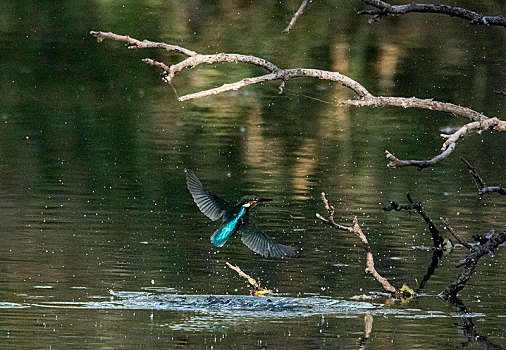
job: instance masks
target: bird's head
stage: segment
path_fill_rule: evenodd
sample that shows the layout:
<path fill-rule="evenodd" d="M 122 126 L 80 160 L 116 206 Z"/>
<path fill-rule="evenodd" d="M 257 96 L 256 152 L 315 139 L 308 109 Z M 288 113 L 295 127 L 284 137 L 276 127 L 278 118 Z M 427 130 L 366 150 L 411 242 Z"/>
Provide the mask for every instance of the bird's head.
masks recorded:
<path fill-rule="evenodd" d="M 254 196 L 248 195 L 250 196 L 245 196 L 241 199 L 240 203 L 242 206 L 243 207 L 248 208 L 252 208 L 258 204 L 262 202 L 272 201 L 272 199 L 262 198 L 261 198 Z"/>

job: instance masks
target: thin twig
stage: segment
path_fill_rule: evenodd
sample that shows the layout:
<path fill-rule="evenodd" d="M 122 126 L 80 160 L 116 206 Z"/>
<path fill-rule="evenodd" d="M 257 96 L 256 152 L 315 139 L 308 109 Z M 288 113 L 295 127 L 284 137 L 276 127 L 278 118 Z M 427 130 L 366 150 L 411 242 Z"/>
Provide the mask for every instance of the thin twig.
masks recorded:
<path fill-rule="evenodd" d="M 299 8 L 290 21 L 288 25 L 284 30 L 283 33 L 289 33 L 289 32 L 293 27 L 298 18 L 303 12 L 308 2 L 308 0 L 303 0 Z"/>
<path fill-rule="evenodd" d="M 492 193 L 494 192 L 498 193 L 502 195 L 506 195 L 506 188 L 499 186 L 487 186 L 485 182 L 482 178 L 477 172 L 475 168 L 465 159 L 461 156 L 461 160 L 467 167 L 471 175 L 474 179 L 476 183 L 478 191 L 478 195 L 480 198 L 484 195 L 488 193 Z"/>
<path fill-rule="evenodd" d="M 261 294 L 270 293 L 270 291 L 261 287 L 260 283 L 256 280 L 247 274 L 242 271 L 239 267 L 240 266 L 235 266 L 227 262 L 225 262 L 227 266 L 231 269 L 235 271 L 240 275 L 238 276 L 245 278 L 248 282 L 254 289 L 256 293 Z"/>
<path fill-rule="evenodd" d="M 453 283 L 446 287 L 444 291 L 440 295 L 445 298 L 455 297 L 465 286 L 471 277 L 477 265 L 479 259 L 483 256 L 491 252 L 501 244 L 506 242 L 506 231 L 502 232 L 502 233 L 495 235 L 488 240 L 485 244 L 476 246 L 472 249 L 461 265 L 465 265 L 464 269 L 458 277 Z"/>
<path fill-rule="evenodd" d="M 424 211 L 421 202 L 415 203 L 410 194 L 407 192 L 406 196 L 410 204 L 408 205 L 399 204 L 395 202 L 391 201 L 390 203 L 390 207 L 384 207 L 383 210 L 386 211 L 394 210 L 397 211 L 406 210 L 408 211 L 413 209 L 417 211 L 417 212 L 423 219 L 428 226 L 430 231 L 432 235 L 433 244 L 435 249 L 441 249 L 443 242 L 443 238 L 438 230 L 428 215 Z"/>
<path fill-rule="evenodd" d="M 408 166 L 416 166 L 419 171 L 425 168 L 432 166 L 441 160 L 447 158 L 454 150 L 456 145 L 452 143 L 445 151 L 438 155 L 428 160 L 401 160 L 399 159 L 387 150 L 385 150 L 386 157 L 390 162 L 386 165 L 389 167 L 394 168 Z"/>
<path fill-rule="evenodd" d="M 162 48 L 169 52 L 174 51 L 182 53 L 188 56 L 193 56 L 198 54 L 196 52 L 176 45 L 172 45 L 161 42 L 154 42 L 146 40 L 141 41 L 133 38 L 127 35 L 119 35 L 111 32 L 91 31 L 89 32 L 96 37 L 98 42 L 101 42 L 105 39 L 127 42 L 129 44 L 128 49 L 147 48 Z"/>
<path fill-rule="evenodd" d="M 294 78 L 305 77 L 309 77 L 336 82 L 352 90 L 361 98 L 372 97 L 372 95 L 361 84 L 346 76 L 337 72 L 325 71 L 321 70 L 300 68 L 292 69 L 284 69 L 276 68 L 273 72 L 260 76 L 249 78 L 245 78 L 237 82 L 225 84 L 219 87 L 198 92 L 182 96 L 177 100 L 184 101 L 214 95 L 229 91 L 234 91 L 246 86 L 270 81 L 279 80 L 286 81 Z M 252 56 L 252 58 L 257 59 L 256 57 Z M 173 75 L 169 75 L 169 77 L 173 77 Z"/>
<path fill-rule="evenodd" d="M 497 118 L 485 118 L 487 119 L 482 119 L 472 122 L 466 124 L 450 135 L 441 134 L 442 137 L 446 139 L 441 149 L 442 153 L 428 160 L 400 160 L 387 150 L 385 151 L 386 157 L 390 162 L 386 165 L 393 168 L 401 166 L 416 166 L 418 170 L 422 170 L 422 169 L 433 165 L 439 161 L 448 157 L 454 150 L 456 146 L 456 142 L 471 130 L 478 129 L 479 133 L 485 130 L 494 129 L 501 131 L 505 131 L 506 124 Z M 494 192 L 500 192 L 500 190 L 495 189 Z"/>
<path fill-rule="evenodd" d="M 464 19 L 469 21 L 473 24 L 484 25 L 489 26 L 494 25 L 506 27 L 506 18 L 502 16 L 487 16 L 464 8 L 438 4 L 429 4 L 413 3 L 396 5 L 392 5 L 387 2 L 379 0 L 364 0 L 365 3 L 375 8 L 371 10 L 360 11 L 359 14 L 371 15 L 376 20 L 384 16 L 391 15 L 400 15 L 413 12 L 422 13 L 428 13 L 443 14 Z"/>
<path fill-rule="evenodd" d="M 472 249 L 472 246 L 465 241 L 458 233 L 453 230 L 453 229 L 449 224 L 448 219 L 441 217 L 441 221 L 444 223 L 446 228 L 451 235 L 463 246 L 467 249 L 470 250 Z"/>

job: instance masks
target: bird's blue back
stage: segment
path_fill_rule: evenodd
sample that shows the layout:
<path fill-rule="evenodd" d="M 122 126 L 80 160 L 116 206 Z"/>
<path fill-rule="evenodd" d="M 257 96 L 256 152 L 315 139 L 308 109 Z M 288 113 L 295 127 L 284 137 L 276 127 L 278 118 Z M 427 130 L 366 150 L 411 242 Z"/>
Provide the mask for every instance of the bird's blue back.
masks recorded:
<path fill-rule="evenodd" d="M 228 239 L 234 232 L 238 225 L 239 221 L 246 213 L 246 208 L 242 207 L 240 211 L 235 218 L 228 222 L 223 224 L 219 229 L 215 231 L 211 237 L 211 241 L 214 245 L 218 247 L 222 247 L 226 243 Z"/>

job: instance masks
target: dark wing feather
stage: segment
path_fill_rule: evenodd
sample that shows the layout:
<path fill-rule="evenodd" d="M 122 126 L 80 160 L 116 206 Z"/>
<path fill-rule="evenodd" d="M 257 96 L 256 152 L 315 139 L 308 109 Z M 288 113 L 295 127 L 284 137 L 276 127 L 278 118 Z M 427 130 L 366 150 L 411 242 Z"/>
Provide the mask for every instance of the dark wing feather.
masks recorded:
<path fill-rule="evenodd" d="M 277 243 L 271 238 L 264 233 L 254 224 L 249 220 L 240 226 L 239 230 L 242 235 L 242 242 L 251 250 L 265 257 L 273 256 L 271 257 L 281 258 L 292 255 L 296 252 L 295 247 L 284 245 Z"/>
<path fill-rule="evenodd" d="M 203 214 L 204 214 L 212 220 L 216 220 L 223 216 L 224 212 L 231 207 L 229 203 L 219 197 L 208 191 L 204 189 L 200 181 L 197 177 L 194 171 L 190 169 L 185 169 L 187 185 L 188 189 L 192 196 L 195 202 Z"/>

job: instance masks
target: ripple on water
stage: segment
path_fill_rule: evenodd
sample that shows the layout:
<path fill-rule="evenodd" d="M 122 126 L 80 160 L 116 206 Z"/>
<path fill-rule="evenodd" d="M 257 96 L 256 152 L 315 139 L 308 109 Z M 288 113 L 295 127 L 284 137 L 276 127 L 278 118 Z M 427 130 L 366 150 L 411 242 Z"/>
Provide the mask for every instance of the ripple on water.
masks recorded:
<path fill-rule="evenodd" d="M 383 306 L 361 301 L 350 301 L 313 296 L 300 298 L 284 296 L 259 297 L 236 295 L 182 295 L 174 293 L 174 290 L 169 288 L 163 293 L 153 293 L 153 290 L 139 292 L 119 291 L 110 291 L 110 296 L 95 297 L 88 301 L 53 301 L 34 303 L 29 306 L 36 307 L 72 309 L 131 310 L 149 310 L 170 311 L 188 314 L 183 321 L 179 320 L 161 325 L 173 329 L 185 329 L 189 330 L 204 329 L 217 329 L 254 319 L 265 319 L 270 321 L 319 315 L 332 315 L 337 318 L 353 318 L 365 314 L 370 314 L 386 316 L 391 315 L 407 315 L 411 313 L 403 310 L 383 308 Z"/>

